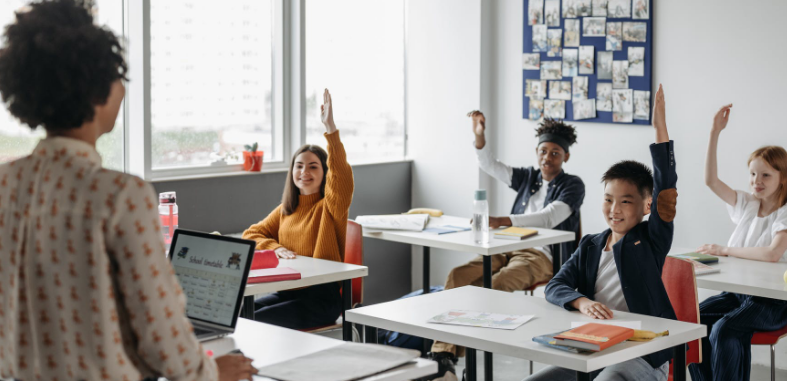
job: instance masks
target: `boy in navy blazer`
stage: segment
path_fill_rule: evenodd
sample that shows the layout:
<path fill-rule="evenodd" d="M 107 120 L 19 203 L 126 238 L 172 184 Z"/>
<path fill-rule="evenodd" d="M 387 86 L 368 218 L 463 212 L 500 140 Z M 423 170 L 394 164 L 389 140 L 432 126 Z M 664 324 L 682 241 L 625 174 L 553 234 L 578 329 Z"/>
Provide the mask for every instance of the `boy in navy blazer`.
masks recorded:
<path fill-rule="evenodd" d="M 676 188 L 677 177 L 672 142 L 669 138 L 665 120 L 664 94 L 660 85 L 655 98 L 653 122 L 656 132 L 656 143 L 650 146 L 654 170 L 653 176 L 646 165 L 633 161 L 623 161 L 614 165 L 603 175 L 604 191 L 602 210 L 609 229 L 601 233 L 584 236 L 578 248 L 547 286 L 546 297 L 549 302 L 570 310 L 578 310 L 584 314 L 597 319 L 609 319 L 613 317 L 612 309 L 672 319 L 676 317 L 661 279 L 663 265 L 672 244 L 677 193 Z M 667 380 L 672 351 L 668 349 L 604 368 L 594 380 Z M 576 372 L 556 367 L 548 367 L 527 380 L 576 380 Z M 642 221 L 646 214 L 650 214 L 648 221 Z"/>

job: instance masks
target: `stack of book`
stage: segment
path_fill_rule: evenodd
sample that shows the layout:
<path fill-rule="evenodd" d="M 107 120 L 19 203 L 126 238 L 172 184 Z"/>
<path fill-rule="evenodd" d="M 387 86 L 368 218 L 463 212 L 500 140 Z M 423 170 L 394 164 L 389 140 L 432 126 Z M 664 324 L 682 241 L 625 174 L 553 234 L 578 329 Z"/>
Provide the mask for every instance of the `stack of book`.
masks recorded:
<path fill-rule="evenodd" d="M 568 331 L 534 337 L 533 341 L 558 349 L 570 352 L 577 353 L 599 352 L 621 342 L 625 341 L 634 335 L 634 329 L 611 325 L 594 323 L 589 323 Z"/>

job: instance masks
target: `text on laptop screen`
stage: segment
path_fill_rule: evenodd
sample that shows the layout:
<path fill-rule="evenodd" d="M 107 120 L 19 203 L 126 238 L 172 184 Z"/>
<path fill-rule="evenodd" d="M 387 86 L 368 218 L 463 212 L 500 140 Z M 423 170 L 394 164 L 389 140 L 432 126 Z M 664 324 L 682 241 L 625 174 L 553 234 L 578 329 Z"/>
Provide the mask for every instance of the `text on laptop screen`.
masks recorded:
<path fill-rule="evenodd" d="M 179 234 L 173 251 L 174 255 L 171 261 L 182 288 L 187 298 L 187 315 L 191 318 L 203 320 L 226 326 L 231 325 L 246 263 L 248 259 L 248 245 L 208 238 Z"/>

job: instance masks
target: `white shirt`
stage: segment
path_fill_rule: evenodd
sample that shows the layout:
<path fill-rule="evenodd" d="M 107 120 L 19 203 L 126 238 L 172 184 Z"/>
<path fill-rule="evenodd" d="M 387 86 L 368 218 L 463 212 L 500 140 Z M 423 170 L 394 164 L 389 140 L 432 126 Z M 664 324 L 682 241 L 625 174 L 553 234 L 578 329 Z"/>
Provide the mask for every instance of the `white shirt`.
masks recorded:
<path fill-rule="evenodd" d="M 782 206 L 774 212 L 767 216 L 763 217 L 758 217 L 758 213 L 760 205 L 760 201 L 749 193 L 737 190 L 736 193 L 736 206 L 727 205 L 728 211 L 732 220 L 736 225 L 727 245 L 733 247 L 766 247 L 770 246 L 776 233 L 787 229 L 787 206 Z M 787 252 L 781 256 L 780 262 L 787 262 Z"/>
<path fill-rule="evenodd" d="M 544 207 L 544 205 L 550 182 L 542 180 L 542 185 L 536 193 L 532 194 L 530 198 L 524 214 L 513 215 L 509 215 L 513 226 L 522 227 L 538 227 L 553 228 L 561 223 L 566 219 L 571 216 L 572 212 L 571 207 L 561 201 L 554 201 Z M 505 164 L 494 158 L 487 145 L 481 149 L 476 149 L 476 152 L 480 168 L 494 178 L 504 183 L 510 187 L 513 174 L 513 168 Z M 548 246 L 545 247 L 535 247 L 535 249 L 542 251 L 552 261 L 551 251 Z"/>
<path fill-rule="evenodd" d="M 218 378 L 215 362 L 207 357 L 192 332 L 192 327 L 185 315 L 185 298 L 165 253 L 153 187 L 135 176 L 101 168 L 100 157 L 93 147 L 79 140 L 59 137 L 41 140 L 31 155 L 0 166 L 0 377 L 30 380 L 76 379 L 95 380 L 139 380 L 154 373 L 172 380 L 214 380 Z"/>
<path fill-rule="evenodd" d="M 595 295 L 594 300 L 605 305 L 611 309 L 628 312 L 629 311 L 622 289 L 614 255 L 613 250 L 603 250 L 600 259 L 595 286 Z"/>

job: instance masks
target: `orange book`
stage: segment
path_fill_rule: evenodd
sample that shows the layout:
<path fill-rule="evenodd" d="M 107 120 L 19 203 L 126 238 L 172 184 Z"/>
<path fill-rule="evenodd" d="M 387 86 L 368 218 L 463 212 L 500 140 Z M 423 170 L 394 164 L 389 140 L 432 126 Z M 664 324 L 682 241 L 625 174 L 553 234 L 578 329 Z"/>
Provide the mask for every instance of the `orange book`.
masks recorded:
<path fill-rule="evenodd" d="M 272 282 L 291 280 L 297 280 L 301 279 L 301 275 L 298 271 L 288 267 L 279 267 L 277 268 L 271 268 L 252 270 L 249 273 L 247 283 L 250 284 Z"/>
<path fill-rule="evenodd" d="M 556 344 L 574 347 L 598 352 L 631 338 L 634 334 L 634 330 L 628 328 L 610 325 L 593 323 L 589 323 L 573 329 L 554 337 L 556 340 Z"/>

